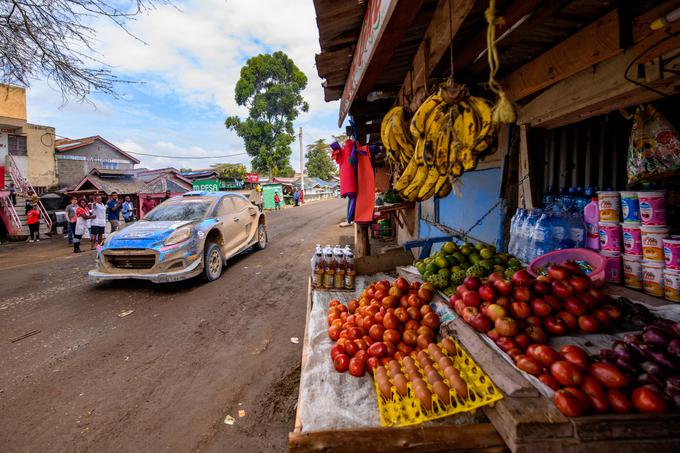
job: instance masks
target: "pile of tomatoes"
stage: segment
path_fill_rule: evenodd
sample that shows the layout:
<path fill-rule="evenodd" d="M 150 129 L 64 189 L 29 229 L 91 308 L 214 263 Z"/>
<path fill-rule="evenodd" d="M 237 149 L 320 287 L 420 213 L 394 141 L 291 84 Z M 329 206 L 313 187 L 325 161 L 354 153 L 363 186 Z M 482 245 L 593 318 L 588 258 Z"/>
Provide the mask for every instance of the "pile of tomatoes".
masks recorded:
<path fill-rule="evenodd" d="M 336 342 L 330 351 L 335 369 L 339 372 L 349 371 L 352 376 L 363 377 L 367 368 L 372 372 L 380 365 L 386 366 L 392 359 L 402 359 L 413 352 L 427 349 L 430 344 L 435 342 L 440 320 L 429 304 L 432 299 L 434 289 L 430 284 L 410 283 L 402 277 L 391 282 L 384 280 L 372 283 L 362 291 L 358 300 L 351 299 L 346 306 L 337 300 L 330 301 L 327 315 L 329 339 Z"/>

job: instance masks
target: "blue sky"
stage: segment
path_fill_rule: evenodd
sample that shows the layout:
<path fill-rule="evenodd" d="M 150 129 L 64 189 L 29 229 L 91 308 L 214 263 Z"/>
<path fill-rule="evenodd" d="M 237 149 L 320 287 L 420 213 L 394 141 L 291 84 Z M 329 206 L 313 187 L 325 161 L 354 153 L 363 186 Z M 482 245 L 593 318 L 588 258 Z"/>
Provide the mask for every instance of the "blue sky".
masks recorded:
<path fill-rule="evenodd" d="M 250 56 L 277 50 L 284 50 L 308 77 L 309 83 L 304 95 L 310 106 L 310 111 L 299 118 L 294 126 L 303 128 L 303 145 L 321 138 L 329 139 L 342 131 L 337 128 L 338 102 L 324 103 L 321 83 L 314 65 L 314 56 L 319 50 L 313 2 L 307 0 L 186 0 L 177 2 L 175 6 L 163 6 L 139 17 L 129 25 L 129 30 L 145 42 L 135 40 L 109 22 L 97 22 L 97 57 L 110 64 L 117 78 L 141 83 L 118 85 L 120 99 L 95 94 L 92 98 L 95 105 L 73 102 L 63 105 L 60 93 L 46 81 L 35 81 L 28 91 L 28 114 L 30 122 L 56 127 L 56 135 L 73 138 L 99 134 L 126 151 L 174 156 L 209 156 L 244 153 L 242 140 L 222 125 L 226 116 L 235 114 L 243 117 L 248 113 L 234 102 L 234 88 L 241 67 Z M 227 159 L 204 160 L 166 159 L 137 156 L 145 167 L 154 168 L 166 166 L 204 168 L 213 163 L 228 161 L 250 163 L 247 154 Z M 294 168 L 299 169 L 299 145 L 296 140 L 290 160 Z"/>

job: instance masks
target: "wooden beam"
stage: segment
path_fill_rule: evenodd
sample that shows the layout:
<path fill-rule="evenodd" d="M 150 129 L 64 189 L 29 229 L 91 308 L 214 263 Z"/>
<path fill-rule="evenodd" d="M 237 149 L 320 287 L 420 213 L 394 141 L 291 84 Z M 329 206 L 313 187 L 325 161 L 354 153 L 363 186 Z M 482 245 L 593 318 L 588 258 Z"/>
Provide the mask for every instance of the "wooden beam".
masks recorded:
<path fill-rule="evenodd" d="M 531 188 L 529 155 L 528 144 L 528 129 L 527 125 L 520 125 L 520 161 L 518 177 L 519 185 L 519 195 L 518 205 L 526 209 L 530 209 L 533 208 L 533 204 Z"/>

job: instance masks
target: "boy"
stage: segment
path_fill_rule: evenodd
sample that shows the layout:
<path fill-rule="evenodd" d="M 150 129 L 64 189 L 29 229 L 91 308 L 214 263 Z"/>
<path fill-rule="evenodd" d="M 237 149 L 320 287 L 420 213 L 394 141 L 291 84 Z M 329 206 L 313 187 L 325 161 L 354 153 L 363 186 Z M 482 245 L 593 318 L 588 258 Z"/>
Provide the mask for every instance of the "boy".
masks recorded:
<path fill-rule="evenodd" d="M 39 237 L 40 215 L 37 205 L 32 205 L 26 215 L 27 220 L 27 224 L 29 228 L 30 236 L 28 242 L 39 242 Z"/>
<path fill-rule="evenodd" d="M 69 204 L 65 210 L 66 215 L 68 224 L 67 223 L 68 233 L 68 244 L 71 245 L 73 244 L 73 238 L 75 231 L 77 216 L 76 212 L 78 208 L 78 201 L 76 197 L 72 197 Z"/>
<path fill-rule="evenodd" d="M 275 192 L 274 198 L 275 206 L 275 210 L 280 210 L 280 200 L 281 202 L 278 192 Z"/>
<path fill-rule="evenodd" d="M 134 205 L 132 204 L 130 196 L 125 196 L 124 201 L 122 205 L 122 215 L 125 223 L 129 223 L 134 221 Z"/>

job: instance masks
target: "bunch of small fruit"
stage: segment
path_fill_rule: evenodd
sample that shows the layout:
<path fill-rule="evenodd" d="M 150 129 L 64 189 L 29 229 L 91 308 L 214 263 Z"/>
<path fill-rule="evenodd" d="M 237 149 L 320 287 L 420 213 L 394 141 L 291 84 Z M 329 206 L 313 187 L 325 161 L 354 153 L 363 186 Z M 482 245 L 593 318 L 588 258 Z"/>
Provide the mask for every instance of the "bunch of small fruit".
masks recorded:
<path fill-rule="evenodd" d="M 513 273 L 521 268 L 521 263 L 512 255 L 505 253 L 497 253 L 495 247 L 481 243 L 474 244 L 468 243 L 459 246 L 452 242 L 445 242 L 440 250 L 424 260 L 415 262 L 415 266 L 422 275 L 425 281 L 432 283 L 434 287 L 441 290 L 448 296 L 454 294 L 456 286 L 460 285 L 466 277 L 485 277 L 494 271 L 504 273 L 510 268 Z"/>
<path fill-rule="evenodd" d="M 391 359 L 401 359 L 416 351 L 425 349 L 436 340 L 436 334 L 440 324 L 440 318 L 432 309 L 429 303 L 432 299 L 434 289 L 430 284 L 417 282 L 410 283 L 401 277 L 391 282 L 384 280 L 373 283 L 363 290 L 358 300 L 349 300 L 347 306 L 336 300 L 330 302 L 327 316 L 329 338 L 336 342 L 330 351 L 335 369 L 341 373 L 348 370 L 354 376 L 360 377 L 364 375 L 367 366 L 371 372 L 379 365 L 386 365 Z"/>

